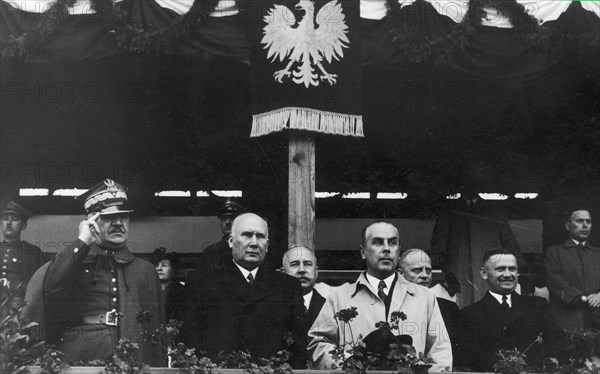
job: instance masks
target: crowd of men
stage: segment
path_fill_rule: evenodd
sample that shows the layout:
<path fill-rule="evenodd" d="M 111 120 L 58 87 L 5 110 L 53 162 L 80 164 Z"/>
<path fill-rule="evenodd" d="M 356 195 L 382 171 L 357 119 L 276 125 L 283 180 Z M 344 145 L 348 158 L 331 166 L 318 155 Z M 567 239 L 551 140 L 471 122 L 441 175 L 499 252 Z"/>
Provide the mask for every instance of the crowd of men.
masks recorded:
<path fill-rule="evenodd" d="M 390 221 L 380 220 L 369 223 L 361 232 L 360 251 L 366 267 L 355 282 L 329 289 L 323 296 L 316 288 L 318 267 L 314 249 L 293 244 L 284 255 L 280 272 L 264 265 L 269 246 L 269 227 L 265 220 L 234 202 L 226 202 L 220 215 L 224 235 L 221 241 L 206 249 L 196 269 L 188 275 L 185 287 L 171 277 L 177 261 L 163 249 L 157 251 L 155 265 L 132 254 L 127 247 L 130 213 L 125 186 L 108 179 L 81 195 L 86 217 L 79 225 L 75 244 L 62 249 L 48 262 L 40 249 L 19 239 L 31 213 L 14 200 L 2 208 L 2 285 L 15 290 L 12 296 L 18 301 L 25 299 L 24 318 L 40 323 L 39 338 L 56 345 L 72 363 L 109 359 L 120 339 L 126 338 L 139 344 L 138 359 L 152 366 L 166 366 L 166 352 L 160 345 L 144 338 L 144 331 L 153 331 L 170 318 L 179 318 L 184 322 L 181 340 L 216 361 L 221 352 L 248 351 L 254 357 L 268 358 L 284 350 L 290 352 L 290 364 L 295 368 L 329 369 L 341 366 L 341 356 L 331 354 L 336 347 L 352 348 L 359 337 L 367 337 L 375 331 L 378 322 L 389 322 L 393 313 L 402 312 L 406 318 L 399 322 L 398 331 L 431 366 L 430 372 L 450 371 L 457 366 L 492 372 L 499 349 L 526 350 L 529 364 L 539 364 L 544 357 L 563 359 L 566 342 L 564 328 L 600 328 L 600 250 L 589 243 L 592 222 L 589 209 L 573 209 L 565 219 L 565 228 L 569 235 L 565 243 L 546 249 L 545 265 L 550 304 L 543 298 L 519 292 L 519 254 L 514 248 L 496 247 L 477 254 L 480 298 L 471 303 L 457 304 L 457 294 L 462 288 L 449 273 L 445 281 L 432 287 L 432 264 L 427 253 L 419 249 L 401 250 L 398 230 Z M 354 308 L 356 314 L 350 322 L 340 320 L 338 312 Z M 458 265 L 471 278 L 472 263 Z M 478 217 L 470 213 L 466 224 Z M 140 322 L 139 311 L 148 311 Z M 177 298 L 170 297 L 168 292 L 176 292 Z"/>

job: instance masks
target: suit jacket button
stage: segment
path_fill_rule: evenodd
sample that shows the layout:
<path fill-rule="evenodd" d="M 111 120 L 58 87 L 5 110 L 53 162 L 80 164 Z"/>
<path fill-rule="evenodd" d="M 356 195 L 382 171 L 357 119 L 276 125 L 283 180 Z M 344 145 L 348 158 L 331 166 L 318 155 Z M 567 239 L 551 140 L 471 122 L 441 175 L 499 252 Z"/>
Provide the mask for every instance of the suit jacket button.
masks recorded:
<path fill-rule="evenodd" d="M 507 331 L 507 327 L 505 326 L 503 326 L 502 329 L 503 331 Z"/>

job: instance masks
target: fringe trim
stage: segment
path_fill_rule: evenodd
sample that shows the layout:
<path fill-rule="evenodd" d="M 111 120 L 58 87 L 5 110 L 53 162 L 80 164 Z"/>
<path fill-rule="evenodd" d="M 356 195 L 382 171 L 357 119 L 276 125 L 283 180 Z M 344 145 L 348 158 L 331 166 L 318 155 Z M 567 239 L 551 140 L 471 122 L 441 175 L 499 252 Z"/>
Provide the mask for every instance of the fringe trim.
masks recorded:
<path fill-rule="evenodd" d="M 250 137 L 257 137 L 286 129 L 291 129 L 304 130 L 336 135 L 364 137 L 362 115 L 353 115 L 317 110 L 308 108 L 292 107 L 284 108 L 264 113 L 253 115 L 252 128 Z"/>

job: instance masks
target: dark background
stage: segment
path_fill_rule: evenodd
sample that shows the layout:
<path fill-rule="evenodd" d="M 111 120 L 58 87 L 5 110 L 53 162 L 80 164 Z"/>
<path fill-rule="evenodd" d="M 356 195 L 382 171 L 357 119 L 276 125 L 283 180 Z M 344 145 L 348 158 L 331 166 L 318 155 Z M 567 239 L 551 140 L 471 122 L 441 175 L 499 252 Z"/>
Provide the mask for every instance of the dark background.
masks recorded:
<path fill-rule="evenodd" d="M 454 202 L 444 199 L 469 185 L 479 192 L 505 193 L 509 199 L 500 203 L 511 219 L 536 218 L 544 220 L 544 244 L 563 240 L 562 213 L 568 207 L 583 204 L 597 210 L 600 202 L 600 127 L 598 119 L 600 104 L 598 47 L 587 39 L 590 29 L 574 30 L 568 25 L 583 25 L 574 10 L 551 27 L 571 37 L 554 46 L 535 49 L 516 30 L 480 27 L 465 50 L 456 52 L 447 63 L 413 62 L 394 53 L 394 47 L 374 49 L 363 43 L 363 98 L 365 138 L 346 138 L 316 134 L 316 190 L 343 192 L 408 192 L 406 200 L 348 200 L 337 197 L 316 200 L 316 217 L 400 217 L 431 218 Z M 108 177 L 127 185 L 138 215 L 215 215 L 219 205 L 218 199 L 157 199 L 153 193 L 162 190 L 243 190 L 243 204 L 268 217 L 274 242 L 283 249 L 287 240 L 287 133 L 250 139 L 251 107 L 248 91 L 249 68 L 243 59 L 208 53 L 201 56 L 183 53 L 150 55 L 112 52 L 103 57 L 69 61 L 53 54 L 54 62 L 34 63 L 28 58 L 2 59 L 0 69 L 2 88 L 0 120 L 2 202 L 12 199 L 21 187 L 56 188 L 88 188 Z M 37 214 L 80 214 L 81 206 L 70 198 L 25 198 Z M 539 192 L 539 198 L 530 201 L 511 198 L 516 192 Z M 597 33 L 598 22 L 587 17 L 585 25 Z M 373 57 L 385 53 L 387 64 Z M 379 43 L 386 37 L 374 36 Z"/>

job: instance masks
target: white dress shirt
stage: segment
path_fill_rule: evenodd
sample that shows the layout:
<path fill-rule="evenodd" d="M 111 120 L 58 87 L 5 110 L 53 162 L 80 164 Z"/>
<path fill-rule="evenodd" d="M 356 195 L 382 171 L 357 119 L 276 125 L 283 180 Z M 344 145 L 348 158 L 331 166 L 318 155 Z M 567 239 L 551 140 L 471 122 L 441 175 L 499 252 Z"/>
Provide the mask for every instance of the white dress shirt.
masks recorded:
<path fill-rule="evenodd" d="M 502 299 L 503 295 L 495 293 L 491 291 L 488 292 L 501 304 L 502 304 Z M 511 307 L 512 309 L 512 303 L 511 294 L 508 294 L 507 297 L 507 302 L 510 308 Z"/>
<path fill-rule="evenodd" d="M 395 273 L 390 276 L 382 280 L 385 282 L 386 287 L 384 290 L 384 294 L 389 295 L 390 290 L 396 274 Z M 369 283 L 377 290 L 378 288 L 379 283 L 381 280 L 375 277 L 374 277 L 367 273 L 366 277 Z"/>
<path fill-rule="evenodd" d="M 304 305 L 307 311 L 309 308 L 309 307 L 313 294 L 313 290 L 310 291 L 310 292 L 304 295 L 303 296 L 304 301 Z"/>
<path fill-rule="evenodd" d="M 234 261 L 233 261 L 238 268 L 242 273 L 247 282 L 249 282 L 247 278 L 248 278 L 248 274 L 252 274 L 253 278 L 256 279 L 256 275 L 258 268 L 259 267 L 254 268 L 252 271 L 248 271 L 248 270 L 242 267 Z"/>

